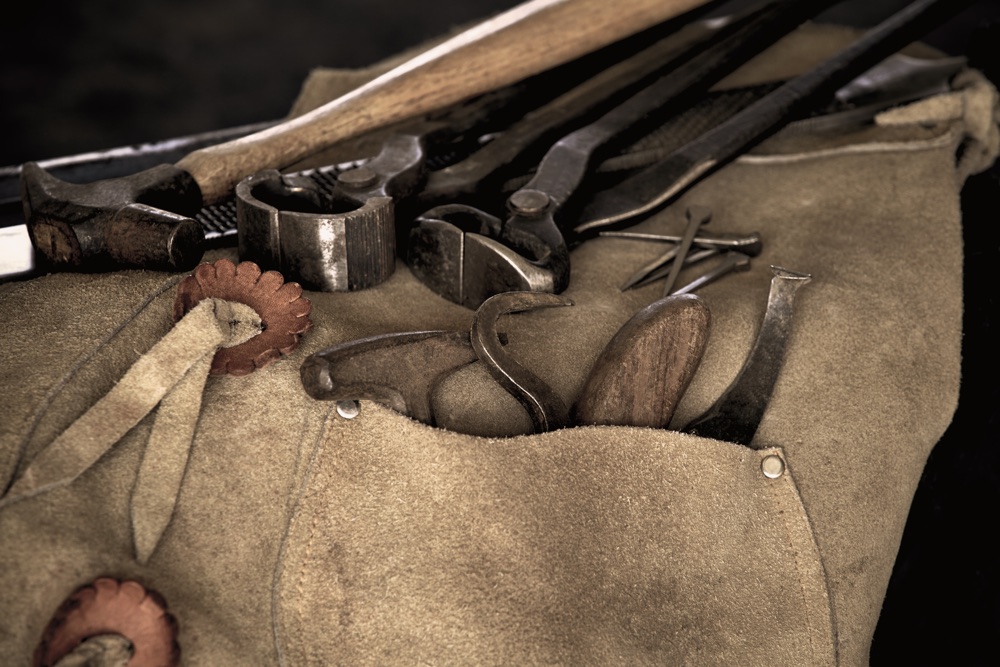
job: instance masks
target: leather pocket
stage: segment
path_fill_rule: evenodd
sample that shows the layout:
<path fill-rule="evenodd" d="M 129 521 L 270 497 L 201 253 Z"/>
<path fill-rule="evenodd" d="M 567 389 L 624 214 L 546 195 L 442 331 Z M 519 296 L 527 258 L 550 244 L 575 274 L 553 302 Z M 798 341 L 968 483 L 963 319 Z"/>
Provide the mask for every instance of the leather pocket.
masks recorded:
<path fill-rule="evenodd" d="M 758 450 L 663 430 L 616 427 L 573 428 L 533 436 L 487 439 L 430 428 L 366 401 L 355 420 L 332 417 L 325 437 L 315 452 L 283 544 L 274 597 L 278 651 L 287 664 L 744 664 L 793 665 L 834 664 L 834 631 L 823 565 L 789 465 L 781 449 Z"/>

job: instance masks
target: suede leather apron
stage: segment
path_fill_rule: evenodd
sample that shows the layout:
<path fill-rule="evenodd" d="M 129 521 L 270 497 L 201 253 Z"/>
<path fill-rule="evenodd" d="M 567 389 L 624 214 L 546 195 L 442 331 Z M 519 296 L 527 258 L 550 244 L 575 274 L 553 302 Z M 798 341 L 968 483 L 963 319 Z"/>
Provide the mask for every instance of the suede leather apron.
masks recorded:
<path fill-rule="evenodd" d="M 964 73 L 952 93 L 886 113 L 874 125 L 844 133 L 782 132 L 699 184 L 637 229 L 678 233 L 686 203 L 711 206 L 714 231 L 762 234 L 764 250 L 749 272 L 730 275 L 699 292 L 712 311 L 712 329 L 704 359 L 673 420 L 681 426 L 708 408 L 735 377 L 750 349 L 766 306 L 771 263 L 814 276 L 798 297 L 793 333 L 777 387 L 755 438 L 759 450 L 667 430 L 580 426 L 532 436 L 529 417 L 477 362 L 452 374 L 434 392 L 435 429 L 367 400 L 352 420 L 303 392 L 298 368 L 307 355 L 331 345 L 370 335 L 426 329 L 468 330 L 473 313 L 430 292 L 401 263 L 387 283 L 356 293 L 310 293 L 313 326 L 292 355 L 245 377 L 209 376 L 172 519 L 148 561 L 137 561 L 130 526 L 130 495 L 156 415 L 149 414 L 74 482 L 0 509 L 0 663 L 26 665 L 53 611 L 73 588 L 101 576 L 137 579 L 162 594 L 178 622 L 183 665 L 583 664 L 732 665 L 864 665 L 912 497 L 927 455 L 950 422 L 958 396 L 962 306 L 961 185 L 966 176 L 989 165 L 997 155 L 996 91 L 974 71 Z M 0 286 L 0 381 L 6 405 L 0 423 L 0 475 L 5 485 L 89 408 L 171 329 L 175 287 L 185 274 L 126 271 L 103 275 L 58 274 Z M 602 347 L 634 312 L 661 296 L 658 284 L 622 293 L 617 287 L 660 248 L 634 240 L 599 238 L 574 250 L 568 307 L 504 317 L 509 351 L 572 404 Z M 853 32 L 808 25 L 722 84 L 732 86 L 788 76 L 838 49 Z M 761 472 L 764 456 L 780 456 L 786 470 L 775 479 Z M 207 255 L 237 260 L 235 249 Z"/>

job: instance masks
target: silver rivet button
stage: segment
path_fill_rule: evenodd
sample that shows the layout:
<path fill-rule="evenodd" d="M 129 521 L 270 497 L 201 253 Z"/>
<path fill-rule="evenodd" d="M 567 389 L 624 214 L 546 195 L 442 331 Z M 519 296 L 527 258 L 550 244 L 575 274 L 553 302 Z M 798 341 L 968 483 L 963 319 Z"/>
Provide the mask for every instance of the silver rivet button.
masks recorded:
<path fill-rule="evenodd" d="M 343 186 L 357 189 L 367 187 L 374 184 L 379 176 L 368 166 L 362 166 L 340 173 L 337 177 L 338 182 Z"/>
<path fill-rule="evenodd" d="M 543 192 L 532 189 L 523 189 L 512 194 L 508 200 L 508 204 L 513 212 L 521 215 L 530 216 L 538 215 L 548 208 L 550 201 L 549 196 Z"/>
<path fill-rule="evenodd" d="M 343 418 L 348 419 L 352 419 L 358 416 L 360 410 L 358 402 L 353 400 L 337 401 L 336 407 L 338 414 Z"/>
<path fill-rule="evenodd" d="M 772 479 L 780 478 L 785 469 L 785 464 L 781 457 L 774 455 L 768 455 L 761 460 L 761 469 L 765 477 Z"/>

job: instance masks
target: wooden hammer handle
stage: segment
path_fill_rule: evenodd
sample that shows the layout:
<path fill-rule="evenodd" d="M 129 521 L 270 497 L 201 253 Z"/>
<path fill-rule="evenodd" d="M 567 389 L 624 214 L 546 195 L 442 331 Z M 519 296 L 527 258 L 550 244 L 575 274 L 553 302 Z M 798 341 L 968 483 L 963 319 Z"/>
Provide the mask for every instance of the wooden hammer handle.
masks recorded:
<path fill-rule="evenodd" d="M 306 114 L 247 137 L 194 151 L 175 165 L 191 174 L 201 189 L 205 206 L 225 198 L 240 180 L 266 168 L 279 169 L 359 134 L 436 110 L 513 83 L 566 62 L 705 4 L 708 0 L 529 0 L 460 34 L 406 62 L 365 85 Z"/>

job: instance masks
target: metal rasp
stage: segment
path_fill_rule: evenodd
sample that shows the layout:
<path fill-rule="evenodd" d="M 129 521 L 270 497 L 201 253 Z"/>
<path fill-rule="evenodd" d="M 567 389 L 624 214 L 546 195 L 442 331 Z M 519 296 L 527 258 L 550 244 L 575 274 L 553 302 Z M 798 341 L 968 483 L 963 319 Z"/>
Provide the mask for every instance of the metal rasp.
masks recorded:
<path fill-rule="evenodd" d="M 674 152 L 667 159 L 632 176 L 594 197 L 582 211 L 574 231 L 584 233 L 618 223 L 624 223 L 661 207 L 707 175 L 772 134 L 789 121 L 800 117 L 829 100 L 838 89 L 953 15 L 972 0 L 917 0 L 880 23 L 851 45 L 808 72 L 788 82 L 713 129 Z"/>

